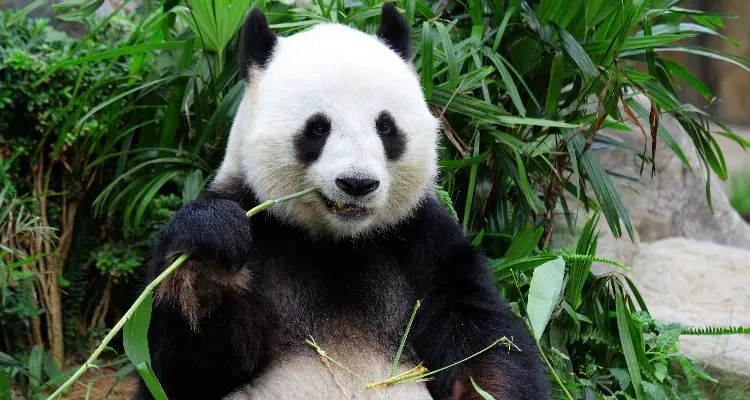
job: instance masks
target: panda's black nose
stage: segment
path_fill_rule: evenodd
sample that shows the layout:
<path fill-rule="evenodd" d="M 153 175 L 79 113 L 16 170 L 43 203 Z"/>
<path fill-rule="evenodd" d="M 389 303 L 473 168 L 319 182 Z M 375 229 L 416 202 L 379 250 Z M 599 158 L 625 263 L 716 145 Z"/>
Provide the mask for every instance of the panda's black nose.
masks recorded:
<path fill-rule="evenodd" d="M 379 187 L 379 181 L 371 179 L 347 178 L 338 178 L 335 182 L 339 188 L 348 194 L 354 196 L 362 196 L 372 192 Z"/>

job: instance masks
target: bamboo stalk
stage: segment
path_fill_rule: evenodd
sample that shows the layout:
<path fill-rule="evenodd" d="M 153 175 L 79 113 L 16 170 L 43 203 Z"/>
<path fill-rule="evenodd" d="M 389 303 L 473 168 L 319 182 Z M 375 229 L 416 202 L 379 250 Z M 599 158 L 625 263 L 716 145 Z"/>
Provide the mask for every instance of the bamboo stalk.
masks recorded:
<path fill-rule="evenodd" d="M 53 400 L 59 396 L 82 376 L 89 368 L 93 366 L 99 355 L 122 328 L 128 319 L 133 315 L 140 305 L 156 286 L 164 280 L 186 261 L 189 257 L 189 254 L 183 254 L 150 283 L 147 286 L 132 305 L 118 322 L 105 337 L 102 342 L 85 363 L 62 385 L 50 396 L 46 400 Z M 316 190 L 312 188 L 273 200 L 268 200 L 249 210 L 245 213 L 249 217 L 273 205 L 306 195 Z"/>

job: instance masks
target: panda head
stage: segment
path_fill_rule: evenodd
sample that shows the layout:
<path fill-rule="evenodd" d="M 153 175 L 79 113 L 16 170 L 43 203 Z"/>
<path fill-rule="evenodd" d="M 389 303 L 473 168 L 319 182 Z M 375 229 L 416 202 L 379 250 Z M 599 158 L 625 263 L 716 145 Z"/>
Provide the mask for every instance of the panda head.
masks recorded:
<path fill-rule="evenodd" d="M 242 31 L 241 68 L 247 82 L 246 90 L 234 120 L 224 161 L 213 184 L 218 190 L 233 181 L 242 181 L 262 200 L 277 198 L 311 187 L 319 188 L 319 192 L 275 206 L 271 210 L 280 220 L 302 226 L 315 235 L 325 234 L 338 237 L 356 237 L 389 227 L 408 217 L 425 197 L 431 193 L 437 170 L 437 138 L 439 122 L 431 113 L 424 99 L 419 79 L 410 62 L 409 28 L 404 18 L 390 2 L 382 7 L 382 20 L 374 36 L 337 24 L 319 24 L 308 30 L 286 37 L 278 37 L 270 30 L 265 16 L 256 9 L 249 14 Z"/>

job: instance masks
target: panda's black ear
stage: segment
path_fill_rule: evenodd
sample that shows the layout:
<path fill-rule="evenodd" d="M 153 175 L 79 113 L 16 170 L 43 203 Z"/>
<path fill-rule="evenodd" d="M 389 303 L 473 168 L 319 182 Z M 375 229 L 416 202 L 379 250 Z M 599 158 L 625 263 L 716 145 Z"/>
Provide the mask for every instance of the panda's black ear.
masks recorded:
<path fill-rule="evenodd" d="M 270 59 L 277 41 L 277 36 L 270 28 L 266 17 L 260 9 L 254 8 L 247 17 L 242 28 L 240 50 L 240 70 L 244 78 L 248 78 L 249 68 L 263 68 Z"/>
<path fill-rule="evenodd" d="M 411 57 L 410 28 L 406 20 L 396 7 L 394 3 L 390 2 L 385 2 L 382 7 L 380 24 L 376 32 L 376 36 L 384 42 L 404 60 L 409 61 Z"/>

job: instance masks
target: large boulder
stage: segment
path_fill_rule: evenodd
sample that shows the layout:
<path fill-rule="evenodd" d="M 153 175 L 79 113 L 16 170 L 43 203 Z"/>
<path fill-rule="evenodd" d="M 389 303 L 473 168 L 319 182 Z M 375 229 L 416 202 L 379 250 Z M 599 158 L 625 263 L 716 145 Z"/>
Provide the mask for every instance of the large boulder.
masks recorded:
<path fill-rule="evenodd" d="M 648 243 L 641 243 L 631 265 L 635 273 L 630 275 L 649 308 L 652 317 L 664 323 L 674 322 L 689 326 L 700 327 L 750 326 L 750 250 L 685 238 L 670 238 Z M 750 335 L 727 335 L 723 336 L 683 336 L 680 341 L 681 350 L 720 371 L 746 378 L 750 377 Z"/>

